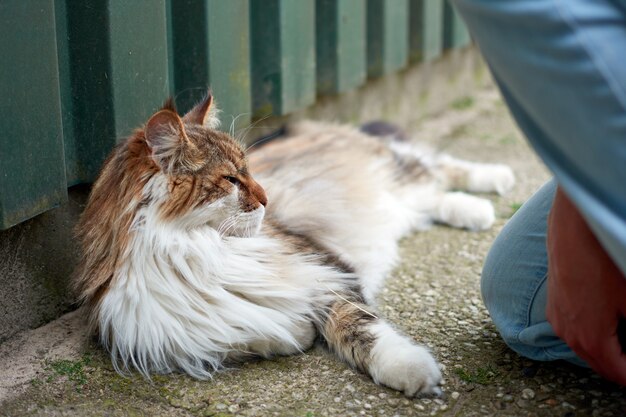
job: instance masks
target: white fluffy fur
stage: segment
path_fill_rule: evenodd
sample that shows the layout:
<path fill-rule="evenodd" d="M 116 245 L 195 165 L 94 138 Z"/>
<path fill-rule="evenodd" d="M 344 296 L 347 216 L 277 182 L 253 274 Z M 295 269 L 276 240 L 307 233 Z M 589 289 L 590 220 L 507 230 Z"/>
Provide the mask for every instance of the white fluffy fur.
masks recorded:
<path fill-rule="evenodd" d="M 441 372 L 437 364 L 430 354 L 424 347 L 416 345 L 410 340 L 394 331 L 387 323 L 379 322 L 371 326 L 372 333 L 376 335 L 377 341 L 371 351 L 370 373 L 374 381 L 403 392 L 408 396 L 412 396 L 419 392 L 429 394 L 440 394 L 442 390 L 437 386 L 441 380 Z"/>
<path fill-rule="evenodd" d="M 277 353 L 286 353 L 309 347 L 315 334 L 310 322 L 316 313 L 313 306 L 328 303 L 328 287 L 340 292 L 343 282 L 353 278 L 328 268 L 317 266 L 311 260 L 296 255 L 284 256 L 280 242 L 263 236 L 246 238 L 220 235 L 216 229 L 208 225 L 198 226 L 196 220 L 203 217 L 203 213 L 193 213 L 173 224 L 166 223 L 157 217 L 156 203 L 140 210 L 129 250 L 129 258 L 120 270 L 113 286 L 104 298 L 99 314 L 102 340 L 120 360 L 118 364 L 123 371 L 130 365 L 124 360 L 136 358 L 135 367 L 147 375 L 149 371 L 168 372 L 178 368 L 198 378 L 207 378 L 230 355 L 252 353 L 268 356 Z M 152 195 L 164 195 L 165 178 L 159 174 L 147 185 Z M 231 198 L 227 198 L 203 209 L 214 213 L 223 211 Z"/>
<path fill-rule="evenodd" d="M 132 364 L 146 375 L 151 371 L 168 372 L 178 368 L 198 378 L 207 378 L 228 358 L 252 353 L 264 356 L 293 353 L 310 346 L 315 336 L 313 325 L 319 306 L 328 304 L 333 291 L 339 292 L 356 277 L 320 264 L 311 257 L 288 253 L 283 242 L 266 234 L 260 226 L 265 212 L 262 208 L 246 216 L 240 213 L 236 192 L 203 208 L 192 211 L 171 223 L 158 217 L 158 207 L 167 195 L 167 179 L 158 173 L 145 187 L 144 194 L 154 199 L 135 216 L 127 257 L 102 302 L 98 317 L 102 340 L 119 360 L 118 366 L 123 370 Z M 273 171 L 271 175 L 258 175 L 257 180 L 266 189 L 275 218 L 295 232 L 310 236 L 355 269 L 367 301 L 373 303 L 385 276 L 397 261 L 397 240 L 412 230 L 426 228 L 433 220 L 475 230 L 488 228 L 494 221 L 493 208 L 488 201 L 458 193 L 444 193 L 436 182 L 396 184 L 389 160 L 359 154 L 358 144 L 350 153 L 355 160 L 371 162 L 341 164 L 329 157 L 308 165 L 297 160 Z M 387 324 L 379 323 L 371 329 L 379 337 L 373 348 L 371 372 L 376 381 L 413 395 L 417 392 L 436 392 L 441 375 L 434 360 L 427 351 L 394 332 Z M 506 191 L 512 183 L 508 170 L 468 165 L 473 188 L 480 191 Z M 412 154 L 433 168 L 442 161 L 408 145 L 397 145 L 397 152 Z M 362 135 L 350 127 L 324 127 L 329 135 Z M 301 127 L 303 131 L 320 128 L 314 125 Z M 487 171 L 499 179 L 490 179 Z"/>

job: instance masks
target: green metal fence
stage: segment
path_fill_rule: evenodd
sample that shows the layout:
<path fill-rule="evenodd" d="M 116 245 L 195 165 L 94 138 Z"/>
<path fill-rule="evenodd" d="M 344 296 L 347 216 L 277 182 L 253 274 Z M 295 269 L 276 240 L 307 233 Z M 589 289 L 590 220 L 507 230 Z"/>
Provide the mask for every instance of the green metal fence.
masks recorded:
<path fill-rule="evenodd" d="M 108 151 L 157 109 L 167 95 L 175 95 L 180 110 L 186 110 L 211 85 L 221 108 L 223 124 L 228 128 L 234 120 L 235 128 L 246 126 L 253 118 L 286 114 L 313 104 L 318 95 L 338 94 L 365 84 L 368 77 L 379 77 L 401 69 L 413 63 L 437 58 L 444 49 L 462 47 L 469 43 L 467 32 L 448 4 L 439 0 L 5 0 L 0 2 L 0 107 L 0 229 L 5 229 L 65 202 L 69 186 L 93 181 Z"/>

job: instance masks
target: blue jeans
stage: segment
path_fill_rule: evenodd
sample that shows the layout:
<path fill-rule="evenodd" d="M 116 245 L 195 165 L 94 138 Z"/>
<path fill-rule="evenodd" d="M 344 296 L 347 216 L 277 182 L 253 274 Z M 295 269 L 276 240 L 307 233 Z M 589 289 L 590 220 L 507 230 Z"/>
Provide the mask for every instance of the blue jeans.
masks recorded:
<path fill-rule="evenodd" d="M 626 0 L 452 0 L 482 52 L 513 116 L 535 150 L 554 174 L 557 182 L 581 212 L 596 236 L 618 267 L 626 276 Z M 558 339 L 545 319 L 547 258 L 545 244 L 546 222 L 555 187 L 553 181 L 540 190 L 511 220 L 493 246 L 484 267 L 482 285 L 485 302 L 495 323 L 507 343 L 520 354 L 536 360 L 563 359 L 583 364 L 563 342 Z"/>
<path fill-rule="evenodd" d="M 505 226 L 495 241 L 488 255 L 484 265 L 481 282 L 481 290 L 484 302 L 497 328 L 507 345 L 520 354 L 531 359 L 546 361 L 550 360 L 563 359 L 582 366 L 587 366 L 561 339 L 556 336 L 546 318 L 545 310 L 547 297 L 547 259 L 546 242 L 547 220 L 556 188 L 556 181 L 551 180 L 538 191 L 520 208 Z"/>

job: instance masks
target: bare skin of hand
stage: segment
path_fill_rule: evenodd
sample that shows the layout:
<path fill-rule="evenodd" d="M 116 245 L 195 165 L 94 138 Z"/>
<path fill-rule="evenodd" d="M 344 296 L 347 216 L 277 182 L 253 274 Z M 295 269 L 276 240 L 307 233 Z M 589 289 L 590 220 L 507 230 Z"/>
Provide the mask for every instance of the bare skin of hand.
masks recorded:
<path fill-rule="evenodd" d="M 548 219 L 547 247 L 548 251 L 548 290 L 547 317 L 557 335 L 563 339 L 570 347 L 596 371 L 606 378 L 622 385 L 626 385 L 626 357 L 619 342 L 617 332 L 619 319 L 626 317 L 626 279 L 601 246 L 574 205 L 559 187 Z"/>

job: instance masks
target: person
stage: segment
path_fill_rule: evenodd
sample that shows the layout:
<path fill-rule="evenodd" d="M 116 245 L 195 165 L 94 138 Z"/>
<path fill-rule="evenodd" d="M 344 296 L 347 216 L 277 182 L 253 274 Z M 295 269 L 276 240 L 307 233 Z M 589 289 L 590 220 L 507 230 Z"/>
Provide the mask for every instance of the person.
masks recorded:
<path fill-rule="evenodd" d="M 626 0 L 451 0 L 481 51 L 514 118 L 535 150 L 554 174 L 554 178 L 526 202 L 510 220 L 495 241 L 486 259 L 481 280 L 481 290 L 486 307 L 506 343 L 521 355 L 536 360 L 564 360 L 583 366 L 589 366 L 608 379 L 626 386 L 625 325 L 626 299 Z"/>

